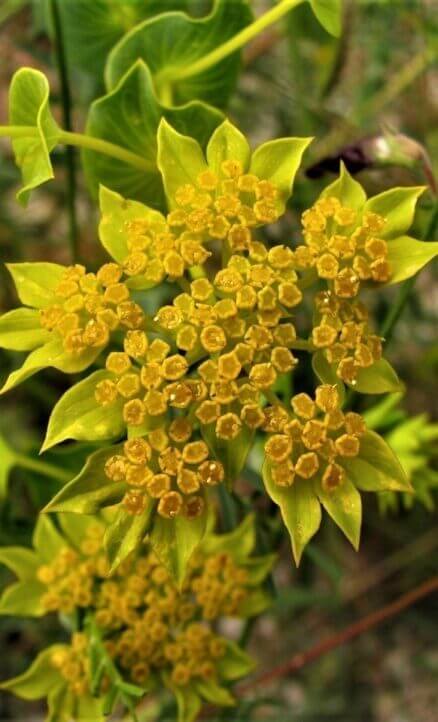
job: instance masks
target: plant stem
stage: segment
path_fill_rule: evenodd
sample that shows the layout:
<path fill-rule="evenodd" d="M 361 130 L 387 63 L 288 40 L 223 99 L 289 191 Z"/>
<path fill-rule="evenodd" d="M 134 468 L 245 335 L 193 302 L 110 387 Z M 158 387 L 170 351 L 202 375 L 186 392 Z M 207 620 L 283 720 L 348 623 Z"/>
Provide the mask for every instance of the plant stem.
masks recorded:
<path fill-rule="evenodd" d="M 394 330 L 396 324 L 402 313 L 417 279 L 419 272 L 404 282 L 399 291 L 398 296 L 395 301 L 391 306 L 384 320 L 380 329 L 380 334 L 385 340 L 385 346 L 387 346 Z M 426 243 L 432 236 L 438 221 L 438 202 L 437 202 L 431 216 L 430 220 L 423 236 L 423 239 Z"/>
<path fill-rule="evenodd" d="M 54 31 L 54 49 L 58 68 L 58 72 L 61 94 L 63 117 L 63 123 L 67 131 L 72 131 L 71 106 L 71 98 L 61 19 L 59 9 L 58 0 L 51 0 L 50 7 Z M 67 178 L 67 200 L 69 223 L 69 234 L 71 253 L 73 264 L 77 261 L 79 256 L 78 245 L 78 227 L 76 213 L 76 176 L 75 149 L 71 146 L 67 146 L 65 152 L 66 156 Z"/>
<path fill-rule="evenodd" d="M 179 69 L 170 69 L 157 78 L 159 83 L 169 79 L 174 80 L 179 80 L 188 78 L 205 71 L 241 48 L 265 29 L 277 21 L 294 7 L 302 3 L 304 0 L 284 0 L 258 18 L 252 23 L 227 41 L 190 65 Z"/>
<path fill-rule="evenodd" d="M 137 168 L 143 171 L 150 171 L 153 166 L 151 163 L 140 156 L 122 147 L 102 139 L 87 135 L 63 130 L 60 130 L 58 137 L 59 142 L 64 144 L 76 146 L 104 154 L 113 157 Z"/>
<path fill-rule="evenodd" d="M 140 156 L 122 147 L 99 138 L 83 134 L 67 131 L 60 129 L 57 138 L 58 142 L 63 144 L 76 146 L 90 150 L 110 156 L 133 166 L 142 171 L 149 171 L 154 168 L 153 164 Z M 38 137 L 39 133 L 38 128 L 31 126 L 0 126 L 0 137 L 22 138 L 27 137 Z"/>
<path fill-rule="evenodd" d="M 37 472 L 37 473 L 62 482 L 70 481 L 72 474 L 67 472 L 55 465 L 35 459 L 26 455 L 18 453 L 14 455 L 14 460 L 16 465 L 21 468 Z"/>
<path fill-rule="evenodd" d="M 268 683 L 291 674 L 297 671 L 331 651 L 367 632 L 413 605 L 418 601 L 434 592 L 438 592 L 438 577 L 434 577 L 402 596 L 394 602 L 360 619 L 327 639 L 320 642 L 306 651 L 296 654 L 287 662 L 274 668 L 243 685 L 239 685 L 238 692 L 243 693 L 262 684 Z"/>

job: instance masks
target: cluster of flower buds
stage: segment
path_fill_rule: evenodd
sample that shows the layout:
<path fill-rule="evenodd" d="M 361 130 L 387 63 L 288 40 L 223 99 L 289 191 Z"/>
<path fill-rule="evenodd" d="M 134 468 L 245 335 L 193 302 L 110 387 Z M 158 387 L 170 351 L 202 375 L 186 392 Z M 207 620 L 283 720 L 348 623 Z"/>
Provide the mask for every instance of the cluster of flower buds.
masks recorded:
<path fill-rule="evenodd" d="M 272 465 L 272 480 L 279 486 L 291 486 L 297 479 L 319 479 L 323 489 L 328 492 L 338 487 L 344 481 L 345 473 L 341 463 L 343 459 L 357 456 L 360 449 L 360 438 L 366 429 L 365 422 L 359 414 L 352 412 L 342 413 L 340 406 L 340 398 L 336 387 L 324 384 L 317 387 L 314 399 L 303 392 L 291 398 L 293 414 L 287 418 L 280 433 L 273 434 L 266 442 L 265 452 Z"/>
<path fill-rule="evenodd" d="M 88 348 L 104 348 L 108 343 L 112 332 L 119 328 L 123 330 L 143 327 L 145 315 L 140 306 L 130 299 L 130 292 L 123 280 L 123 270 L 117 263 L 107 263 L 100 268 L 97 274 L 87 273 L 84 266 L 76 265 L 66 269 L 54 292 L 56 297 L 54 303 L 40 311 L 40 323 L 43 328 L 56 333 L 62 338 L 64 350 L 72 354 L 79 354 Z"/>
<path fill-rule="evenodd" d="M 318 200 L 313 207 L 303 213 L 302 219 L 305 244 L 295 251 L 295 259 L 298 268 L 313 268 L 321 279 L 326 280 L 337 297 L 347 299 L 357 297 L 361 282 L 372 281 L 382 283 L 389 281 L 391 270 L 387 259 L 388 249 L 387 242 L 378 236 L 385 224 L 385 219 L 380 215 L 368 212 L 361 216 L 353 209 L 343 206 L 337 198 L 327 197 Z"/>
<path fill-rule="evenodd" d="M 76 697 L 82 697 L 89 692 L 89 676 L 90 666 L 88 654 L 88 647 L 89 641 L 87 635 L 81 632 L 76 632 L 72 634 L 71 643 L 63 646 L 53 652 L 50 659 L 52 665 L 61 675 L 67 683 L 67 687 L 72 694 Z M 108 678 L 102 678 L 101 687 L 102 693 L 108 686 Z"/>
<path fill-rule="evenodd" d="M 152 430 L 147 434 L 147 439 L 139 437 L 127 440 L 120 453 L 110 457 L 105 464 L 105 472 L 108 478 L 116 482 L 126 482 L 128 487 L 123 500 L 124 507 L 131 513 L 138 514 L 144 510 L 148 498 L 156 499 L 158 503 L 157 510 L 160 515 L 166 518 L 172 518 L 180 514 L 189 519 L 196 518 L 204 510 L 203 488 L 221 483 L 224 478 L 224 469 L 220 462 L 210 457 L 209 449 L 203 440 L 195 438 L 193 426 L 186 417 L 179 416 L 166 425 Z"/>

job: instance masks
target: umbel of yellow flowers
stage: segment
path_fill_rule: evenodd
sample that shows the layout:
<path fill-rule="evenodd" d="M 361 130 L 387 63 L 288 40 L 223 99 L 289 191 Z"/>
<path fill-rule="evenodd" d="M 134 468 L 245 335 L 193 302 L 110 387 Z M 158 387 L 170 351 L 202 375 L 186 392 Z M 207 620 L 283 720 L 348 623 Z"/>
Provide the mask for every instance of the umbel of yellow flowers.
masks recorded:
<path fill-rule="evenodd" d="M 118 504 L 119 519 L 109 524 L 106 543 L 113 568 L 148 534 L 158 549 L 170 535 L 189 538 L 192 551 L 205 533 L 210 498 L 218 484 L 232 485 L 257 437 L 266 443 L 264 478 L 268 494 L 279 506 L 291 536 L 296 561 L 320 523 L 323 506 L 354 545 L 358 545 L 361 520 L 360 491 L 409 490 L 409 484 L 395 456 L 381 438 L 366 429 L 360 416 L 343 410 L 345 384 L 362 393 L 382 393 L 402 388 L 396 373 L 383 357 L 383 339 L 374 331 L 361 291 L 401 281 L 417 272 L 437 251 L 437 243 L 421 243 L 407 235 L 422 188 L 395 188 L 367 200 L 364 189 L 341 167 L 340 175 L 302 215 L 302 236 L 270 247 L 263 242 L 259 227 L 276 222 L 284 213 L 297 169 L 309 139 L 281 138 L 264 144 L 252 152 L 244 136 L 227 120 L 214 131 L 205 154 L 193 139 L 178 133 L 163 120 L 158 131 L 158 161 L 169 205 L 165 215 L 102 187 L 100 239 L 112 258 L 93 274 L 78 265 L 66 269 L 55 264 L 14 264 L 9 267 L 24 307 L 0 318 L 0 343 L 9 348 L 32 351 L 21 368 L 10 375 L 3 392 L 48 365 L 69 373 L 84 371 L 101 356 L 100 367 L 70 389 L 52 410 L 44 450 L 67 439 L 121 442 L 92 454 L 83 471 L 60 491 L 47 509 L 91 514 L 106 506 Z M 317 380 L 315 393 L 308 396 L 300 388 L 291 400 L 280 391 L 298 364 L 297 350 L 311 361 Z M 146 290 L 167 281 L 177 290 L 168 304 L 151 310 L 144 303 Z M 315 309 L 308 334 L 300 337 L 295 316 L 305 297 L 311 300 Z"/>

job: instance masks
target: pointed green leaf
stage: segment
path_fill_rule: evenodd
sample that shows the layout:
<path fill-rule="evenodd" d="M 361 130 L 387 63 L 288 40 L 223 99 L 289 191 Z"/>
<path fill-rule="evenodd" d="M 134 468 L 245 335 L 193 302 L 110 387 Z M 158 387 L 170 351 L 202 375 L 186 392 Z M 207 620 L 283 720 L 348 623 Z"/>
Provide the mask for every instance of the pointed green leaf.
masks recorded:
<path fill-rule="evenodd" d="M 173 693 L 176 699 L 178 711 L 178 722 L 195 722 L 201 709 L 202 702 L 198 693 L 193 689 L 192 685 L 183 686 L 178 686 L 172 683 L 169 674 L 162 673 L 163 684 Z"/>
<path fill-rule="evenodd" d="M 140 59 L 128 71 L 113 90 L 92 104 L 88 116 L 86 129 L 88 134 L 118 145 L 140 157 L 141 163 L 138 167 L 107 155 L 88 150 L 83 151 L 84 170 L 91 192 L 97 197 L 100 183 L 128 198 L 142 201 L 155 208 L 166 210 L 162 179 L 157 166 L 157 131 L 160 120 L 163 116 L 180 132 L 190 134 L 204 146 L 213 131 L 223 119 L 223 115 L 217 110 L 197 101 L 175 108 L 166 108 L 157 101 L 150 72 Z"/>
<path fill-rule="evenodd" d="M 182 185 L 196 183 L 197 176 L 208 167 L 201 146 L 194 138 L 177 132 L 164 118 L 160 123 L 158 131 L 158 166 L 162 174 L 164 186 L 170 208 L 175 206 L 175 192 Z"/>
<path fill-rule="evenodd" d="M 24 581 L 33 580 L 35 577 L 36 569 L 39 565 L 39 561 L 37 556 L 33 550 L 22 547 L 14 547 L 0 547 L 0 563 L 4 564 L 9 569 L 15 574 L 20 581 Z"/>
<path fill-rule="evenodd" d="M 52 340 L 32 351 L 26 359 L 21 367 L 9 375 L 4 385 L 0 390 L 0 394 L 5 393 L 18 385 L 45 368 L 52 367 L 65 373 L 78 373 L 88 367 L 97 357 L 101 353 L 101 348 L 88 348 L 79 354 L 75 355 L 65 352 L 61 338 L 55 336 Z"/>
<path fill-rule="evenodd" d="M 106 461 L 112 456 L 120 452 L 122 446 L 113 446 L 108 448 L 99 450 L 89 456 L 85 465 L 79 474 L 60 490 L 44 509 L 45 512 L 71 512 L 77 514 L 94 514 L 103 508 L 118 503 L 123 497 L 126 487 L 125 482 L 114 482 L 107 477 L 104 469 Z"/>
<path fill-rule="evenodd" d="M 99 201 L 101 216 L 99 227 L 99 237 L 103 246 L 118 263 L 123 263 L 128 253 L 126 224 L 133 220 L 146 219 L 153 223 L 164 223 L 164 217 L 158 212 L 139 202 L 125 199 L 119 194 L 102 185 L 99 192 Z"/>
<path fill-rule="evenodd" d="M 410 483 L 397 457 L 387 443 L 375 432 L 368 430 L 361 438 L 359 455 L 353 458 L 345 459 L 341 462 L 350 480 L 357 488 L 363 491 L 394 491 L 413 492 Z"/>
<path fill-rule="evenodd" d="M 313 11 L 318 20 L 327 32 L 336 37 L 340 37 L 342 30 L 342 0 L 309 0 Z"/>
<path fill-rule="evenodd" d="M 395 284 L 407 279 L 414 275 L 419 271 L 430 261 L 438 256 L 438 242 L 422 242 L 408 236 L 403 236 L 388 241 L 388 259 L 391 270 L 391 278 L 388 284 Z"/>
<path fill-rule="evenodd" d="M 130 514 L 123 509 L 119 510 L 115 519 L 107 528 L 105 535 L 104 542 L 111 568 L 111 572 L 115 571 L 121 562 L 142 543 L 150 526 L 155 505 L 153 500 L 149 500 L 148 505 L 141 515 L 136 515 Z"/>
<path fill-rule="evenodd" d="M 227 119 L 221 125 L 216 128 L 209 141 L 206 153 L 208 165 L 215 173 L 219 174 L 221 170 L 221 164 L 227 160 L 236 160 L 240 161 L 245 172 L 248 168 L 251 155 L 251 151 L 248 142 L 243 134 Z"/>
<path fill-rule="evenodd" d="M 9 121 L 11 125 L 29 127 L 32 131 L 32 135 L 12 139 L 12 144 L 16 161 L 22 173 L 23 187 L 17 194 L 18 200 L 26 206 L 31 190 L 54 177 L 53 171 L 50 159 L 50 152 L 56 145 L 59 135 L 59 129 L 52 116 L 49 107 L 49 87 L 47 79 L 41 72 L 31 68 L 22 68 L 14 74 L 10 87 L 9 96 Z"/>
<path fill-rule="evenodd" d="M 52 645 L 44 650 L 39 654 L 26 672 L 15 678 L 7 681 L 0 684 L 2 690 L 10 691 L 17 696 L 27 700 L 31 700 L 44 698 L 56 688 L 65 682 L 59 671 L 51 663 L 51 658 L 54 653 L 59 650 L 65 649 L 65 645 Z"/>
<path fill-rule="evenodd" d="M 46 435 L 42 449 L 44 451 L 67 439 L 71 439 L 83 441 L 101 441 L 115 438 L 121 434 L 125 426 L 122 413 L 123 407 L 123 399 L 119 399 L 109 406 L 100 406 L 95 399 L 95 388 L 98 383 L 112 376 L 107 371 L 101 370 L 95 372 L 69 389 L 56 404 L 50 417 Z"/>
<path fill-rule="evenodd" d="M 276 553 L 262 556 L 250 558 L 243 563 L 243 566 L 247 574 L 247 584 L 251 586 L 256 586 L 262 583 L 270 572 L 277 559 Z"/>
<path fill-rule="evenodd" d="M 251 21 L 252 15 L 246 0 L 215 0 L 212 12 L 206 17 L 197 20 L 182 13 L 167 13 L 139 24 L 123 37 L 110 53 L 105 71 L 106 86 L 111 90 L 137 59 L 141 58 L 149 67 L 159 94 L 168 92 L 172 99 L 171 104 L 180 105 L 194 99 L 199 99 L 220 107 L 224 107 L 236 82 L 240 65 L 240 52 L 236 52 L 205 70 L 197 71 L 196 63 L 226 41 L 231 38 Z"/>
<path fill-rule="evenodd" d="M 291 195 L 295 177 L 301 163 L 302 157 L 304 152 L 313 138 L 279 138 L 265 143 L 257 148 L 253 154 L 249 171 L 262 179 L 268 180 L 277 186 L 280 195 L 279 210 L 283 211 L 286 203 Z"/>
<path fill-rule="evenodd" d="M 347 477 L 341 485 L 337 488 L 329 492 L 324 491 L 320 485 L 317 486 L 317 494 L 322 505 L 337 525 L 344 533 L 357 552 L 359 546 L 362 516 L 362 505 L 360 495 L 356 488 Z"/>
<path fill-rule="evenodd" d="M 202 542 L 201 548 L 204 555 L 208 556 L 216 553 L 223 552 L 231 555 L 236 562 L 245 562 L 253 550 L 256 541 L 255 530 L 255 519 L 253 514 L 247 514 L 237 528 L 227 533 L 223 534 L 217 534 L 209 533 Z"/>
<path fill-rule="evenodd" d="M 220 706 L 233 706 L 236 704 L 236 700 L 226 688 L 220 686 L 214 680 L 208 679 L 210 680 L 196 680 L 194 683 L 194 687 L 203 699 L 212 704 Z"/>
<path fill-rule="evenodd" d="M 271 606 L 272 600 L 269 594 L 264 590 L 259 588 L 251 590 L 244 600 L 239 604 L 238 611 L 238 616 L 241 618 L 250 618 L 258 616 L 268 608 Z"/>
<path fill-rule="evenodd" d="M 22 582 L 20 581 L 7 587 L 0 598 L 0 615 L 23 616 L 36 617 L 44 615 L 47 612 L 41 604 L 41 596 L 47 591 L 47 587 L 37 580 L 29 580 Z"/>
<path fill-rule="evenodd" d="M 0 499 L 3 499 L 7 494 L 9 475 L 15 464 L 15 453 L 8 445 L 1 435 L 0 438 Z"/>
<path fill-rule="evenodd" d="M 266 489 L 270 497 L 279 506 L 283 520 L 290 534 L 294 558 L 297 565 L 299 564 L 304 548 L 318 530 L 321 522 L 321 512 L 320 503 L 309 480 L 299 479 L 290 487 L 281 487 L 275 484 L 272 479 L 270 465 L 266 459 L 263 468 L 263 477 Z"/>
<path fill-rule="evenodd" d="M 31 263 L 23 263 L 7 264 L 7 268 L 13 279 L 20 300 L 24 305 L 39 309 L 44 308 L 54 303 L 55 297 L 55 290 L 59 283 L 66 269 L 64 266 L 58 264 L 45 262 L 33 262 Z"/>
<path fill-rule="evenodd" d="M 343 162 L 340 163 L 340 174 L 338 179 L 324 189 L 321 194 L 320 198 L 335 197 L 345 206 L 358 211 L 362 209 L 366 201 L 366 195 L 364 190 L 360 184 L 349 174 Z"/>
<path fill-rule="evenodd" d="M 404 385 L 399 378 L 396 372 L 386 359 L 382 358 L 367 368 L 360 369 L 357 375 L 356 382 L 353 386 L 354 390 L 360 393 L 369 394 L 375 394 L 399 392 L 404 390 Z"/>
<path fill-rule="evenodd" d="M 220 678 L 227 681 L 237 680 L 251 673 L 257 665 L 255 661 L 243 650 L 235 642 L 227 641 L 227 646 L 225 655 L 218 660 L 217 664 L 217 668 Z"/>
<path fill-rule="evenodd" d="M 25 308 L 19 308 L 6 313 L 0 317 L 0 347 L 18 351 L 28 351 L 44 344 L 50 340 L 51 336 L 47 330 L 41 327 L 39 312 L 37 310 Z"/>
<path fill-rule="evenodd" d="M 38 516 L 36 525 L 34 530 L 32 542 L 39 558 L 44 562 L 50 563 L 57 555 L 61 548 L 68 546 L 67 542 L 57 528 L 53 520 L 44 514 Z"/>
<path fill-rule="evenodd" d="M 371 212 L 383 216 L 386 220 L 383 230 L 379 232 L 379 237 L 386 239 L 395 238 L 405 233 L 411 226 L 414 218 L 417 201 L 419 197 L 424 191 L 426 187 L 421 186 L 417 187 L 401 187 L 393 188 L 371 198 L 366 203 L 364 207 L 364 212 Z"/>
<path fill-rule="evenodd" d="M 72 722 L 75 703 L 75 697 L 69 689 L 64 679 L 60 686 L 56 686 L 49 692 L 47 697 L 48 715 L 44 722 Z"/>
<path fill-rule="evenodd" d="M 149 539 L 152 548 L 162 564 L 163 564 L 179 586 L 183 583 L 190 558 L 201 542 L 206 532 L 207 511 L 205 508 L 203 513 L 194 519 L 188 519 L 183 516 L 178 516 L 173 519 L 165 519 L 159 515 L 155 516 Z"/>

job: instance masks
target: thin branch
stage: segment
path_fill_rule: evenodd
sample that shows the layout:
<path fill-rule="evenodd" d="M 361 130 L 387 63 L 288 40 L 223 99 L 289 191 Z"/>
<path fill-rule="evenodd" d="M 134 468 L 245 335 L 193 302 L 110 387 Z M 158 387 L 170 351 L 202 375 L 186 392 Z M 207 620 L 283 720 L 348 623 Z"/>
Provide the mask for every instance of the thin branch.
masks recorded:
<path fill-rule="evenodd" d="M 315 661 L 324 655 L 367 632 L 385 622 L 427 596 L 438 591 L 438 575 L 423 583 L 418 587 L 403 595 L 394 602 L 368 615 L 306 651 L 296 654 L 288 661 L 260 675 L 246 684 L 239 685 L 236 692 L 241 695 L 263 684 L 267 684 L 275 680 L 289 675 L 300 670 L 307 665 Z"/>

